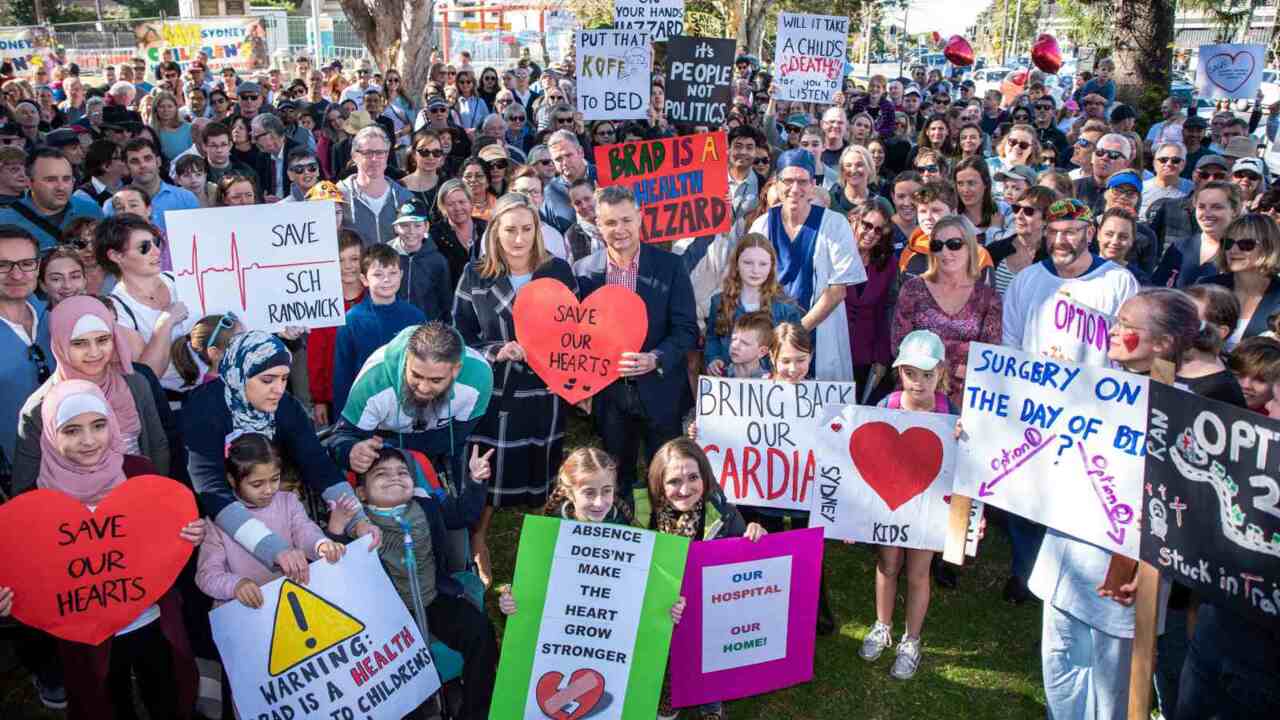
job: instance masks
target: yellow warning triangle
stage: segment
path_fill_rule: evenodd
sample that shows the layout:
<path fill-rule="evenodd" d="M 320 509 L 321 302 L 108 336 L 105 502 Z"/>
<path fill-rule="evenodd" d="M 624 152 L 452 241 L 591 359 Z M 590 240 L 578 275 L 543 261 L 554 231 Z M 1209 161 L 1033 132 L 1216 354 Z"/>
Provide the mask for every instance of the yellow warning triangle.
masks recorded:
<path fill-rule="evenodd" d="M 317 654 L 363 631 L 365 625 L 340 608 L 302 586 L 286 579 L 280 589 L 269 655 L 269 671 L 272 676 L 278 675 Z"/>

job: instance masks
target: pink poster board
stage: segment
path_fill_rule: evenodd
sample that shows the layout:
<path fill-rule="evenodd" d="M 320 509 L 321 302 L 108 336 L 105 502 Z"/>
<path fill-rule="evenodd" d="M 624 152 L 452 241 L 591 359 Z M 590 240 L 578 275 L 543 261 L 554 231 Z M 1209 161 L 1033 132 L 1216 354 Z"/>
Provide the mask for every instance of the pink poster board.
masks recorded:
<path fill-rule="evenodd" d="M 823 529 L 811 528 L 764 536 L 758 543 L 741 538 L 691 543 L 681 593 L 689 601 L 685 614 L 673 633 L 670 655 L 673 703 L 678 708 L 757 695 L 809 681 L 813 676 L 816 612 L 823 551 Z"/>

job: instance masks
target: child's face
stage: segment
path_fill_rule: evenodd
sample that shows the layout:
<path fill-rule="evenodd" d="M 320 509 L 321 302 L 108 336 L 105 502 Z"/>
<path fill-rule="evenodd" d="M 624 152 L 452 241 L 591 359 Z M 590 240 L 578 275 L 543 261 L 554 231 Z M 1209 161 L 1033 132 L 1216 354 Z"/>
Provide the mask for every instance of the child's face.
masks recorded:
<path fill-rule="evenodd" d="M 270 464 L 259 464 L 254 466 L 249 474 L 241 480 L 236 488 L 237 495 L 247 506 L 259 508 L 268 506 L 279 490 L 281 481 L 281 473 L 278 465 Z"/>
<path fill-rule="evenodd" d="M 693 508 L 704 495 L 704 483 L 697 461 L 692 458 L 678 457 L 666 466 L 663 481 L 663 489 L 666 500 L 679 512 L 685 512 Z"/>
<path fill-rule="evenodd" d="M 189 171 L 178 176 L 178 183 L 180 187 L 194 193 L 202 193 L 205 191 L 206 175 L 202 169 L 196 168 Z"/>
<path fill-rule="evenodd" d="M 394 226 L 396 233 L 400 240 L 402 245 L 407 252 L 415 252 L 421 248 L 426 232 L 426 227 L 425 223 L 417 221 L 408 221 L 399 223 Z"/>
<path fill-rule="evenodd" d="M 947 204 L 939 200 L 935 200 L 926 205 L 922 204 L 916 206 L 917 221 L 922 231 L 927 235 L 931 234 L 935 225 L 941 218 L 954 212 Z"/>
<path fill-rule="evenodd" d="M 729 352 L 730 360 L 733 364 L 742 365 L 758 362 L 768 354 L 768 346 L 767 341 L 760 337 L 760 333 L 750 329 L 735 329 L 732 334 Z"/>
<path fill-rule="evenodd" d="M 357 247 L 348 247 L 339 253 L 341 279 L 344 284 L 350 285 L 360 281 L 360 265 L 362 254 L 361 248 Z"/>
<path fill-rule="evenodd" d="M 1256 411 L 1263 411 L 1274 398 L 1272 383 L 1258 376 L 1242 374 L 1235 374 L 1239 383 L 1248 407 Z"/>
<path fill-rule="evenodd" d="M 59 427 L 55 437 L 55 444 L 58 452 L 73 464 L 85 467 L 92 467 L 98 463 L 107 449 L 109 441 L 108 419 L 103 415 L 93 412 L 87 412 L 76 416 Z"/>
<path fill-rule="evenodd" d="M 759 247 L 745 249 L 739 258 L 738 265 L 739 275 L 743 286 L 753 288 L 760 288 L 768 279 L 772 264 L 771 256 L 767 251 Z"/>
<path fill-rule="evenodd" d="M 376 303 L 389 303 L 393 301 L 399 289 L 402 275 L 399 265 L 384 265 L 375 261 L 361 277 L 362 282 L 369 290 L 372 300 Z"/>
<path fill-rule="evenodd" d="M 585 522 L 600 522 L 605 519 L 613 506 L 616 483 L 616 478 L 611 471 L 601 471 L 585 477 L 575 479 L 570 488 L 570 497 L 575 509 L 575 519 Z"/>
<path fill-rule="evenodd" d="M 929 370 L 908 366 L 899 366 L 899 374 L 904 393 L 910 396 L 918 405 L 922 403 L 932 405 L 934 396 L 939 382 L 940 376 L 938 368 Z"/>
<path fill-rule="evenodd" d="M 407 465 L 399 458 L 387 458 L 374 466 L 364 475 L 363 500 L 371 506 L 386 508 L 393 507 L 407 503 L 412 497 L 414 486 L 413 478 Z"/>
<path fill-rule="evenodd" d="M 775 357 L 772 358 L 774 367 L 773 379 L 791 383 L 797 383 L 805 380 L 809 370 L 811 359 L 811 354 L 800 350 L 789 344 L 784 344 Z"/>
<path fill-rule="evenodd" d="M 1271 397 L 1266 404 L 1266 414 L 1272 418 L 1280 418 L 1280 383 L 1273 383 L 1271 387 Z"/>

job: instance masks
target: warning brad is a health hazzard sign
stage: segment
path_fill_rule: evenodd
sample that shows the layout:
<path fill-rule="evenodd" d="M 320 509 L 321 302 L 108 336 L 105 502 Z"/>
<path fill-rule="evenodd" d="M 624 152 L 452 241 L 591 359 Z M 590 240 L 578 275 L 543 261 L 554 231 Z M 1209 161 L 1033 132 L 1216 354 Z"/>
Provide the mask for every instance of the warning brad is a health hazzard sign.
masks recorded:
<path fill-rule="evenodd" d="M 338 326 L 345 324 L 334 208 L 330 201 L 273 204 L 267 212 L 260 206 L 239 206 L 165 212 L 175 278 L 180 298 L 197 317 L 234 311 L 245 327 L 274 331 L 291 326 L 313 328 Z"/>
<path fill-rule="evenodd" d="M 655 716 L 672 630 L 670 611 L 678 597 L 690 540 L 626 526 L 526 515 L 523 522 L 512 588 L 518 611 L 507 619 L 496 683 L 501 690 L 495 694 L 488 717 L 509 719 L 582 718 L 650 720 Z"/>
<path fill-rule="evenodd" d="M 777 99 L 831 104 L 833 95 L 841 90 L 847 51 L 849 18 L 781 12 L 778 16 L 776 66 L 775 82 L 780 89 Z"/>
<path fill-rule="evenodd" d="M 726 134 L 721 131 L 600 146 L 595 149 L 595 160 L 601 186 L 624 184 L 631 188 L 641 211 L 645 242 L 665 242 L 692 236 L 712 235 L 727 232 L 733 223 L 728 198 L 728 167 Z"/>
<path fill-rule="evenodd" d="M 841 406 L 855 403 L 857 386 L 851 382 L 806 381 L 797 383 L 784 383 L 767 380 L 743 380 L 701 376 L 698 381 L 696 400 L 698 442 L 707 455 L 727 497 L 736 504 L 808 511 L 812 505 L 820 465 L 833 463 L 819 461 L 815 454 L 816 444 L 810 429 L 825 406 Z"/>
<path fill-rule="evenodd" d="M 239 717 L 289 720 L 293 718 L 396 719 L 406 716 L 440 688 L 440 680 L 426 641 L 397 593 L 366 537 L 351 543 L 342 559 L 334 565 L 322 560 L 311 564 L 309 583 L 303 587 L 283 577 L 261 587 L 264 605 L 255 610 L 233 600 L 210 612 L 213 637 L 224 662 Z"/>

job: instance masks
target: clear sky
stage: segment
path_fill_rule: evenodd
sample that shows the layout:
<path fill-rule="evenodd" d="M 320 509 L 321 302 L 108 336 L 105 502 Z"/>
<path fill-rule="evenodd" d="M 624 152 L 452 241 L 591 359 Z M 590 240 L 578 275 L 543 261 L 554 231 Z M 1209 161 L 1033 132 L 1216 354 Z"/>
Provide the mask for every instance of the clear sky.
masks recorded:
<path fill-rule="evenodd" d="M 907 30 L 913 34 L 937 30 L 943 36 L 964 33 L 966 27 L 973 24 L 975 19 L 980 12 L 990 5 L 991 0 L 912 0 L 907 20 Z"/>

